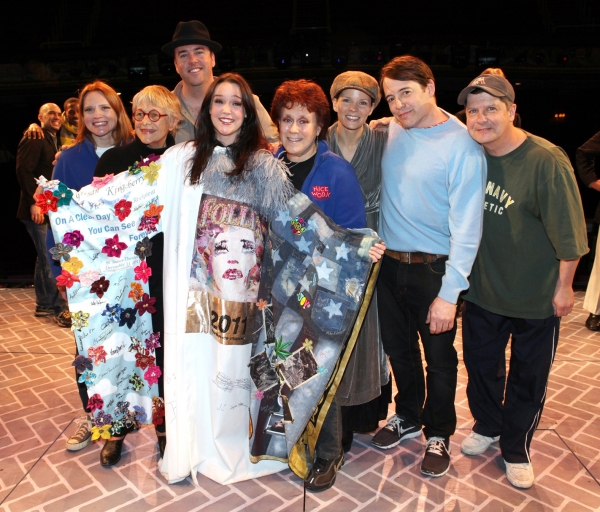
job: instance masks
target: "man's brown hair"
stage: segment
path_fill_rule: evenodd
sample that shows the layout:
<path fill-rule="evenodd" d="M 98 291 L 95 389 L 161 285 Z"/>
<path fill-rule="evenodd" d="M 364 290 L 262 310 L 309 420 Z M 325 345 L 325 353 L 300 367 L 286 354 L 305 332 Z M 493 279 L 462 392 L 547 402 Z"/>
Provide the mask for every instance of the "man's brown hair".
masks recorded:
<path fill-rule="evenodd" d="M 395 57 L 384 66 L 381 71 L 380 86 L 383 91 L 383 82 L 384 78 L 401 81 L 414 81 L 418 83 L 425 89 L 430 81 L 435 81 L 432 71 L 426 63 L 420 59 L 409 55 L 403 55 L 405 56 Z"/>

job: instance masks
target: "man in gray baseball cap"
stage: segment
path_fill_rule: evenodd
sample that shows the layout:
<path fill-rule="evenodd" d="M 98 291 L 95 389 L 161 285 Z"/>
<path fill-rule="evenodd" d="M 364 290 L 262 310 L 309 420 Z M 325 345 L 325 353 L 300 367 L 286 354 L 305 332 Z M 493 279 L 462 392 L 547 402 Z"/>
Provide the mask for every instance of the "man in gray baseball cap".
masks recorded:
<path fill-rule="evenodd" d="M 459 94 L 458 103 L 465 106 L 468 131 L 472 138 L 484 147 L 487 164 L 487 184 L 485 192 L 483 235 L 470 278 L 470 286 L 465 296 L 462 324 L 464 360 L 468 375 L 467 397 L 475 421 L 472 431 L 461 444 L 461 451 L 468 455 L 481 455 L 493 443 L 499 441 L 508 481 L 517 488 L 530 488 L 535 481 L 530 455 L 530 444 L 543 410 L 548 378 L 556 349 L 561 318 L 571 312 L 574 302 L 572 282 L 579 258 L 588 251 L 582 206 L 572 167 L 564 151 L 548 141 L 513 126 L 516 110 L 514 89 L 504 77 L 491 75 L 480 75 Z M 509 378 L 505 366 L 505 349 L 512 334 Z"/>
<path fill-rule="evenodd" d="M 195 138 L 196 120 L 208 88 L 214 79 L 213 70 L 215 63 L 215 53 L 221 52 L 222 46 L 217 42 L 212 40 L 208 30 L 204 24 L 196 20 L 186 22 L 179 22 L 174 33 L 172 41 L 162 46 L 162 52 L 173 57 L 176 70 L 182 79 L 172 92 L 179 98 L 181 105 L 181 112 L 184 118 L 183 122 L 179 125 L 175 138 L 176 143 L 184 142 Z M 267 112 L 256 95 L 253 95 L 260 123 L 266 138 L 271 143 L 279 143 L 278 133 Z"/>

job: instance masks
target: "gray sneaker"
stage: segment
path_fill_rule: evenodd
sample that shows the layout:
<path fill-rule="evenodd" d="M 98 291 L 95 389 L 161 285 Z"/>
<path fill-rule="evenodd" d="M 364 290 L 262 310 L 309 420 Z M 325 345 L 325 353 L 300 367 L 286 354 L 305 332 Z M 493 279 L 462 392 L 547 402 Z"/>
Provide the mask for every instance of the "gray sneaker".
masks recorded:
<path fill-rule="evenodd" d="M 86 447 L 92 440 L 92 421 L 90 416 L 86 416 L 78 420 L 78 428 L 74 434 L 66 441 L 66 449 L 69 451 L 77 451 Z"/>

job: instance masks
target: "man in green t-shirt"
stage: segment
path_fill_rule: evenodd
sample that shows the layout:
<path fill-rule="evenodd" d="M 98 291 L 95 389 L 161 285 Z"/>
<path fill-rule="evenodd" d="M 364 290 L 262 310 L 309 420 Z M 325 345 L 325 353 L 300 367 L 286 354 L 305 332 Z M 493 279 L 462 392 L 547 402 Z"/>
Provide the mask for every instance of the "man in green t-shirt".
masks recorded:
<path fill-rule="evenodd" d="M 530 488 L 535 480 L 529 451 L 532 437 L 540 419 L 545 399 L 547 383 L 558 340 L 560 318 L 570 313 L 574 302 L 572 282 L 579 258 L 588 251 L 583 210 L 572 167 L 564 151 L 546 140 L 523 131 L 512 124 L 516 111 L 514 89 L 505 78 L 495 75 L 480 75 L 459 94 L 458 103 L 465 106 L 468 132 L 485 150 L 488 168 L 482 240 L 472 271 L 463 314 L 463 337 L 464 359 L 469 378 L 467 392 L 470 408 L 475 420 L 473 430 L 460 446 L 464 454 L 480 455 L 494 442 L 499 441 L 509 483 L 520 488 Z M 506 378 L 505 349 L 512 334 L 510 369 Z"/>

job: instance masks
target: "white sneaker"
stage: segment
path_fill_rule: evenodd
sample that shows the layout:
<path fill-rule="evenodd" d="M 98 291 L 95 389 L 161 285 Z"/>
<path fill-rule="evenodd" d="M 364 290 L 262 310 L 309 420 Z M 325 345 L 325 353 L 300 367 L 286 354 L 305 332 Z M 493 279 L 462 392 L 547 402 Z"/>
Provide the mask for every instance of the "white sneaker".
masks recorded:
<path fill-rule="evenodd" d="M 504 460 L 506 467 L 506 475 L 509 482 L 514 486 L 518 488 L 529 489 L 533 484 L 535 479 L 532 464 L 530 463 L 509 463 Z"/>
<path fill-rule="evenodd" d="M 477 433 L 472 430 L 467 437 L 463 441 L 461 445 L 461 450 L 464 454 L 469 455 L 481 455 L 488 449 L 491 444 L 499 441 L 500 436 L 490 437 L 484 436 Z"/>

